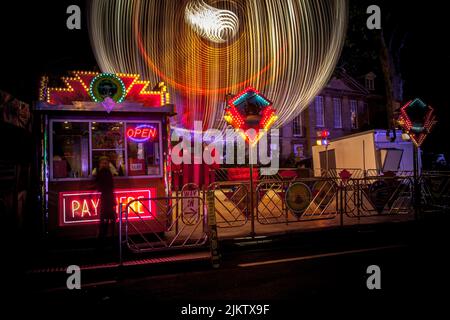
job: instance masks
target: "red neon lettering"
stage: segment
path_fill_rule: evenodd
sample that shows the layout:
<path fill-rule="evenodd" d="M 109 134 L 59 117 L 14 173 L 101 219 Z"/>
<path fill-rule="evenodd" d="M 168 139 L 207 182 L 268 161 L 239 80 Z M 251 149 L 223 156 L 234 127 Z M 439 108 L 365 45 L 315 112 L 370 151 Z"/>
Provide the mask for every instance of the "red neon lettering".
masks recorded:
<path fill-rule="evenodd" d="M 137 213 L 136 210 L 136 202 L 132 202 L 128 208 L 128 213 Z M 132 197 L 127 197 L 127 203 L 129 203 L 133 201 L 135 199 Z"/>
<path fill-rule="evenodd" d="M 126 196 L 121 196 L 123 197 L 119 197 L 117 202 L 121 204 L 126 204 L 126 202 L 125 202 L 127 198 Z"/>
<path fill-rule="evenodd" d="M 144 207 L 141 201 L 138 200 L 144 198 L 143 196 L 138 196 L 137 201 L 135 201 L 133 200 L 136 200 L 134 197 L 128 197 L 128 203 L 131 203 L 129 202 L 134 201 L 131 205 L 130 205 L 132 213 L 140 215 L 145 214 L 144 210 L 143 212 L 143 207 Z M 130 214 L 130 211 L 129 212 Z"/>
<path fill-rule="evenodd" d="M 73 200 L 71 204 L 72 219 L 73 218 L 75 217 L 75 213 L 80 207 L 80 203 L 78 201 L 74 200 Z"/>
<path fill-rule="evenodd" d="M 148 131 L 150 131 L 150 136 L 153 138 L 155 138 L 157 134 L 157 132 L 155 128 L 152 128 Z"/>
<path fill-rule="evenodd" d="M 98 207 L 100 200 L 101 199 L 97 198 L 96 201 L 93 199 L 91 199 L 91 202 L 94 209 L 95 214 L 93 215 L 97 216 L 98 214 Z"/>
<path fill-rule="evenodd" d="M 87 199 L 83 200 L 83 205 L 81 215 L 81 217 L 84 217 L 85 215 L 86 214 L 90 216 L 91 216 L 89 209 L 87 200 L 85 200 Z"/>
<path fill-rule="evenodd" d="M 150 138 L 150 132 L 149 128 L 146 128 L 142 129 L 142 138 Z"/>
<path fill-rule="evenodd" d="M 140 136 L 142 132 L 142 130 L 138 128 L 136 128 L 135 131 L 134 135 L 133 135 L 135 138 L 140 137 Z"/>
<path fill-rule="evenodd" d="M 139 215 L 140 214 L 144 214 L 145 212 L 143 210 L 144 207 L 141 200 L 141 199 L 145 198 L 142 196 L 138 196 L 138 200 L 140 201 L 137 201 L 138 207 L 137 211 Z"/>

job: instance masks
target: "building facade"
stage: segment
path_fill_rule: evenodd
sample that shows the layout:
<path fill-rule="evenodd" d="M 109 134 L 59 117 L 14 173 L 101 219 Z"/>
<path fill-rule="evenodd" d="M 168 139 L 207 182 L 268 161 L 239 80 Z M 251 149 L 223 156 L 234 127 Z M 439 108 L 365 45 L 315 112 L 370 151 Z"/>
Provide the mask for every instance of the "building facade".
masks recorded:
<path fill-rule="evenodd" d="M 329 139 L 333 139 L 357 132 L 366 130 L 371 128 L 371 117 L 370 110 L 376 110 L 375 106 L 382 104 L 382 100 L 380 96 L 375 93 L 375 75 L 372 73 L 367 74 L 363 79 L 363 83 L 361 83 L 350 76 L 342 69 L 337 69 L 328 84 L 303 112 L 292 121 L 284 125 L 280 130 L 281 142 L 281 165 L 286 166 L 301 165 L 307 167 L 311 167 L 312 146 L 316 144 L 318 132 L 327 129 L 330 133 Z"/>
<path fill-rule="evenodd" d="M 24 226 L 24 220 L 33 213 L 30 209 L 30 191 L 32 186 L 31 173 L 33 138 L 31 133 L 32 121 L 30 105 L 17 99 L 10 94 L 0 90 L 0 135 L 2 138 L 2 151 L 0 154 L 0 213 L 2 221 L 6 227 L 4 231 L 16 236 L 16 232 Z M 9 239 L 6 235 L 4 239 Z"/>

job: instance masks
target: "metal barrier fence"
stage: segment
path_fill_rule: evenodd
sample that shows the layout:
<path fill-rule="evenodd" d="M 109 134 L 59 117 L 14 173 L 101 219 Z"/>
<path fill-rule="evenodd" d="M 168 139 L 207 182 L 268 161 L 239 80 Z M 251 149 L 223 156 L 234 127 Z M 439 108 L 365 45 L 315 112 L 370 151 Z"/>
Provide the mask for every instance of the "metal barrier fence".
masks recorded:
<path fill-rule="evenodd" d="M 432 173 L 423 172 L 417 184 L 409 174 L 379 176 L 361 175 L 361 171 L 354 171 L 350 177 L 342 177 L 336 170 L 336 174 L 329 172 L 326 176 L 292 177 L 288 179 L 282 175 L 273 179 L 256 180 L 252 186 L 249 181 L 217 181 L 204 188 L 200 188 L 195 184 L 187 184 L 171 197 L 137 199 L 120 208 L 120 242 L 133 252 L 161 251 L 179 248 L 198 248 L 206 245 L 209 235 L 208 214 L 214 214 L 216 227 L 220 229 L 219 234 L 241 229 L 247 235 L 264 234 L 271 225 L 279 228 L 287 228 L 304 223 L 317 221 L 318 227 L 331 220 L 334 226 L 341 226 L 352 221 L 382 217 L 386 219 L 404 217 L 418 218 L 415 203 L 419 204 L 420 213 L 450 211 L 450 174 Z M 420 189 L 420 201 L 416 202 L 414 198 L 416 184 Z M 206 209 L 206 193 L 212 199 L 209 213 Z"/>
<path fill-rule="evenodd" d="M 426 212 L 433 212 L 450 211 L 450 172 L 425 172 L 421 175 L 420 180 L 422 199 L 422 209 Z"/>
<path fill-rule="evenodd" d="M 205 207 L 203 198 L 199 196 L 174 196 L 176 197 L 146 198 L 141 198 L 128 202 L 125 207 L 120 207 L 119 227 L 120 243 L 125 245 L 133 252 L 143 252 L 160 251 L 172 249 L 187 248 L 196 248 L 205 245 L 208 238 Z M 183 210 L 188 207 L 198 209 L 195 211 Z"/>
<path fill-rule="evenodd" d="M 216 221 L 217 227 L 222 228 L 238 227 L 247 223 L 250 209 L 249 192 L 248 186 L 244 183 L 226 182 L 218 182 L 211 184 L 207 189 L 214 192 Z"/>
<path fill-rule="evenodd" d="M 322 220 L 339 219 L 339 225 L 344 225 L 344 218 L 351 218 L 396 217 L 412 215 L 415 211 L 413 207 L 414 183 L 413 178 L 409 176 L 374 176 L 343 179 L 332 175 L 325 177 L 319 177 L 295 179 L 289 181 L 271 180 L 264 180 L 257 183 L 252 188 L 248 182 L 216 182 L 208 189 L 214 191 L 216 202 L 215 211 L 218 222 L 218 228 L 239 228 L 251 222 L 251 234 L 256 234 L 259 225 L 289 224 Z M 255 197 L 253 209 L 250 200 L 251 193 Z M 450 181 L 445 186 L 446 190 L 450 190 Z"/>
<path fill-rule="evenodd" d="M 305 179 L 290 181 L 265 181 L 258 184 L 256 188 L 256 220 L 262 224 L 270 224 L 317 220 L 320 219 L 333 219 L 338 212 L 338 195 L 334 180 L 329 178 L 307 178 Z"/>
<path fill-rule="evenodd" d="M 343 213 L 350 217 L 358 217 L 382 216 L 384 215 L 389 216 L 413 213 L 413 179 L 410 177 L 381 177 L 369 177 L 362 179 L 350 179 L 345 183 L 341 183 L 341 188 L 344 200 L 343 202 L 344 206 Z"/>

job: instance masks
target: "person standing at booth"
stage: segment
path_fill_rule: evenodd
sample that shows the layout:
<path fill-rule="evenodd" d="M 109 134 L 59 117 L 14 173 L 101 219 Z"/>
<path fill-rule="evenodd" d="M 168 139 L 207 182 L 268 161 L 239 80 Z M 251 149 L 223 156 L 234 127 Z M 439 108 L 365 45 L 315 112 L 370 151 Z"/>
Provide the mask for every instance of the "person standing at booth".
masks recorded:
<path fill-rule="evenodd" d="M 104 247 L 109 227 L 112 226 L 112 241 L 114 241 L 115 215 L 115 209 L 116 203 L 114 195 L 114 190 L 113 173 L 110 168 L 110 162 L 108 157 L 102 156 L 99 160 L 98 167 L 95 173 L 97 189 L 101 194 L 100 203 L 100 220 L 98 236 L 98 245 L 101 250 Z"/>

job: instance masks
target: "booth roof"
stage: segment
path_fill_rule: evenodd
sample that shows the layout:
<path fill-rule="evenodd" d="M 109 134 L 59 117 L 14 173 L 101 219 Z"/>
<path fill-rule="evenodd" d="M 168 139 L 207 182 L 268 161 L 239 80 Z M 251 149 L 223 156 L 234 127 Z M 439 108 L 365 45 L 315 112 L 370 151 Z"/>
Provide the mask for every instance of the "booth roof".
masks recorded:
<path fill-rule="evenodd" d="M 60 112 L 106 112 L 104 106 L 100 103 L 80 101 L 74 101 L 72 105 L 55 105 L 40 101 L 35 104 L 34 110 L 39 111 Z M 168 104 L 161 106 L 153 107 L 155 106 L 145 106 L 141 103 L 131 102 L 126 102 L 118 103 L 112 108 L 111 112 L 115 113 L 119 112 L 124 113 L 167 113 L 170 115 L 175 115 L 175 109 L 173 104 Z"/>

